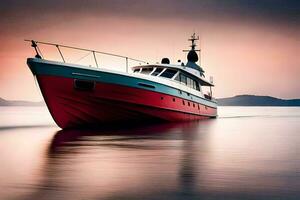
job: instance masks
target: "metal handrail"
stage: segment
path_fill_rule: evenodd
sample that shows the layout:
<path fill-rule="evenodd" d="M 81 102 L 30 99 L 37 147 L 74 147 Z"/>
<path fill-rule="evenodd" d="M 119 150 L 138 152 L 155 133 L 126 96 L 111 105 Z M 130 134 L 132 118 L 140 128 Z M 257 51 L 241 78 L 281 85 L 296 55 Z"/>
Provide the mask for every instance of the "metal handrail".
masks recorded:
<path fill-rule="evenodd" d="M 67 61 L 65 59 L 60 48 L 61 47 L 65 48 L 78 50 L 85 51 L 93 53 L 93 56 L 97 67 L 99 67 L 96 57 L 96 53 L 99 54 L 112 56 L 116 57 L 123 58 L 126 60 L 126 70 L 128 73 L 128 62 L 129 60 L 138 62 L 148 64 L 148 62 L 141 60 L 120 55 L 94 50 L 82 48 L 70 46 L 54 43 L 44 42 L 40 41 L 32 40 L 25 39 L 26 42 L 30 42 L 33 44 L 31 45 L 35 50 L 37 55 L 35 56 L 38 58 L 42 58 L 41 51 L 38 46 L 38 44 L 48 45 L 51 46 L 55 46 L 57 49 L 64 63 L 65 62 Z"/>

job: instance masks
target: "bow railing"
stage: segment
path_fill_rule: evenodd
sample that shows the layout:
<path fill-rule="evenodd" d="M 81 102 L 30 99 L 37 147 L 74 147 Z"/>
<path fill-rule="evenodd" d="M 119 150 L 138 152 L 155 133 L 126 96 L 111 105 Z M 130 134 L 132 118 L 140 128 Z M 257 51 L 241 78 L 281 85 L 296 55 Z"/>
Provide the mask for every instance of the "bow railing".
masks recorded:
<path fill-rule="evenodd" d="M 111 53 L 103 52 L 95 50 L 88 49 L 70 46 L 54 43 L 45 42 L 33 40 L 26 40 L 28 39 L 24 40 L 27 42 L 31 42 L 31 47 L 35 48 L 34 49 L 36 54 L 35 57 L 40 59 L 44 59 L 43 53 L 42 52 L 38 45 L 39 44 L 51 46 L 57 47 L 56 48 L 63 62 L 66 63 L 66 59 L 64 55 L 63 56 L 62 48 L 77 50 L 91 53 L 93 54 L 93 58 L 96 66 L 98 68 L 100 67 L 99 62 L 99 61 L 97 58 L 97 54 L 105 55 L 115 57 L 121 58 L 125 60 L 126 66 L 126 72 L 128 72 L 128 69 L 129 61 L 134 61 L 140 63 L 138 64 L 145 63 L 143 64 L 148 64 L 148 62 L 141 60 L 129 57 Z"/>

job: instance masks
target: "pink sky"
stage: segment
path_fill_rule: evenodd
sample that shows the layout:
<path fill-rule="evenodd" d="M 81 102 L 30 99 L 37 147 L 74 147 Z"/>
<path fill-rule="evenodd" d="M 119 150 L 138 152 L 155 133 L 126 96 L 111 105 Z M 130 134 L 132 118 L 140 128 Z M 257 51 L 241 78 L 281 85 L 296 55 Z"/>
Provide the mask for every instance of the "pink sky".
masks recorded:
<path fill-rule="evenodd" d="M 60 43 L 111 52 L 154 62 L 159 62 L 162 57 L 169 57 L 174 63 L 179 59 L 186 60 L 186 55 L 181 51 L 189 46 L 187 39 L 194 31 L 201 36 L 202 60 L 202 66 L 208 76 L 213 75 L 216 86 L 214 93 L 216 97 L 226 97 L 241 94 L 269 95 L 282 98 L 300 98 L 300 85 L 298 81 L 300 72 L 300 32 L 299 28 L 282 23 L 278 24 L 267 21 L 235 19 L 224 19 L 212 17 L 203 19 L 199 17 L 194 19 L 184 18 L 158 17 L 154 18 L 111 14 L 90 14 L 86 13 L 79 16 L 68 14 L 66 18 L 49 15 L 41 16 L 40 20 L 29 18 L 22 23 L 2 23 L 4 29 L 0 30 L 1 45 L 0 50 L 0 96 L 6 99 L 33 100 L 37 101 L 42 99 L 33 77 L 26 64 L 26 58 L 35 55 L 29 44 L 22 41 L 26 38 Z"/>

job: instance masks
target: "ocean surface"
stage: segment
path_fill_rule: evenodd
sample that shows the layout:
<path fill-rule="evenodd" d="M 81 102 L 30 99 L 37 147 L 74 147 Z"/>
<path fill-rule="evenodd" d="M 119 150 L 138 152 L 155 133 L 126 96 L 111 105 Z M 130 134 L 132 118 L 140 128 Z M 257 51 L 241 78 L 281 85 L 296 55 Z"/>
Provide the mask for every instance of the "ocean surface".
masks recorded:
<path fill-rule="evenodd" d="M 21 199 L 36 200 L 49 199 L 95 200 L 104 199 L 110 200 L 129 199 L 137 200 L 152 199 L 205 199 L 209 200 L 222 199 L 273 199 L 296 200 L 300 199 L 300 108 L 270 107 L 219 107 L 219 118 L 189 123 L 168 123 L 143 126 L 136 124 L 137 126 L 104 128 L 97 130 L 72 130 L 62 131 L 54 123 L 46 108 L 42 107 L 0 107 L 0 200 Z"/>

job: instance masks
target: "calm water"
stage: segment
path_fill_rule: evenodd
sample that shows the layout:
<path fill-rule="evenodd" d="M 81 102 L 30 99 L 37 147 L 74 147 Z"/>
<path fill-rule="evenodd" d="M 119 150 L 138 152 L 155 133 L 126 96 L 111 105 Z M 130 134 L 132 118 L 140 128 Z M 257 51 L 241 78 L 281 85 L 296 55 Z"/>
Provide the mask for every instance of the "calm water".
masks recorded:
<path fill-rule="evenodd" d="M 0 107 L 0 199 L 82 199 L 210 199 L 300 199 L 300 108 L 263 108 L 223 107 L 219 108 L 219 118 L 192 123 L 150 125 L 145 127 L 127 127 L 97 130 L 76 130 L 62 131 L 57 128 L 45 108 Z"/>

